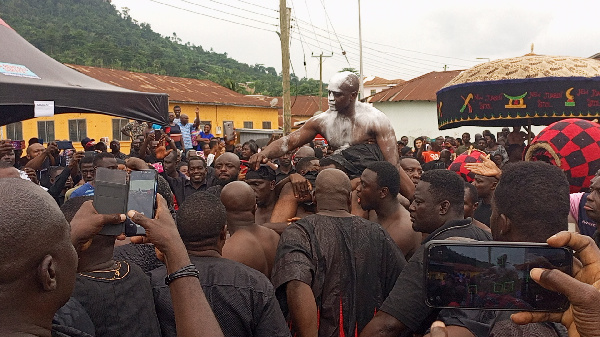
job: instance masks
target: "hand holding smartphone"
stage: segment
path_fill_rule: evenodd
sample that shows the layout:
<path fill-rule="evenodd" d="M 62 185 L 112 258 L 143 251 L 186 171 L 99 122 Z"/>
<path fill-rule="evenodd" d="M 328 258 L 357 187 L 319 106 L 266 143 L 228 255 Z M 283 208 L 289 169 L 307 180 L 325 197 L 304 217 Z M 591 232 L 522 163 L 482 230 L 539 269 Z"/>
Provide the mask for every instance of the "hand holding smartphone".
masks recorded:
<path fill-rule="evenodd" d="M 439 308 L 454 308 L 504 310 L 551 311 L 557 312 L 566 310 L 569 306 L 569 302 L 565 295 L 545 289 L 530 278 L 529 271 L 534 268 L 558 269 L 570 275 L 572 271 L 573 258 L 570 250 L 566 248 L 557 248 L 538 243 L 502 242 L 468 242 L 445 240 L 433 241 L 427 243 L 425 257 L 425 282 L 427 289 L 426 301 L 429 306 Z"/>

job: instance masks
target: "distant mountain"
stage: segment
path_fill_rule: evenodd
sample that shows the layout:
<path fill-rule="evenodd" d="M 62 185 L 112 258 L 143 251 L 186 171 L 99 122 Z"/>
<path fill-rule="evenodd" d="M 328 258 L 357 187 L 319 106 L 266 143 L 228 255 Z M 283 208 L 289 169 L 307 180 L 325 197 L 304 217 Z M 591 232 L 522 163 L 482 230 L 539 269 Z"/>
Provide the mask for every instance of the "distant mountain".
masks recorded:
<path fill-rule="evenodd" d="M 191 78 L 208 79 L 241 93 L 251 93 L 278 96 L 282 96 L 281 78 L 273 67 L 266 67 L 260 64 L 254 66 L 239 62 L 223 54 L 205 50 L 200 46 L 182 42 L 177 36 L 162 36 L 152 30 L 149 24 L 136 22 L 127 12 L 120 12 L 109 2 L 101 0 L 2 0 L 0 7 L 0 17 L 31 43 L 50 56 L 61 62 Z M 319 80 L 299 79 L 292 74 L 291 95 L 314 95 L 318 93 Z"/>

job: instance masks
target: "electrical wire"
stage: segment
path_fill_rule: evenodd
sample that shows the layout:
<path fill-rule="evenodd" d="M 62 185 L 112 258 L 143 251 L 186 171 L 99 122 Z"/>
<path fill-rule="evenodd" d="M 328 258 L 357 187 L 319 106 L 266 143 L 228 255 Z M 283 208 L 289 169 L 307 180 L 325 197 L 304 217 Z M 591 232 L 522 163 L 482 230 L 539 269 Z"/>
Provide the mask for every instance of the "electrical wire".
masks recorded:
<path fill-rule="evenodd" d="M 342 55 L 344 55 L 349 66 L 350 66 L 350 63 L 347 57 L 344 49 L 337 34 L 329 16 L 323 0 L 321 0 L 321 3 L 323 7 L 326 17 L 333 30 L 340 48 L 342 51 Z M 327 30 L 329 36 L 329 29 L 328 31 Z"/>
<path fill-rule="evenodd" d="M 273 11 L 278 13 L 279 11 L 275 9 L 259 5 L 255 3 L 247 1 L 241 0 L 236 0 L 236 1 L 244 3 L 265 9 Z"/>
<path fill-rule="evenodd" d="M 186 0 L 178 0 L 185 3 L 186 3 L 203 8 L 211 10 L 225 14 L 237 17 L 244 19 L 253 21 L 261 23 L 267 25 L 271 25 L 275 27 L 277 27 L 277 25 L 254 19 L 235 14 L 221 10 L 213 8 L 199 4 Z"/>
<path fill-rule="evenodd" d="M 184 8 L 183 8 L 166 3 L 161 2 L 156 0 L 149 0 L 149 1 L 173 8 L 200 15 L 205 16 L 210 18 L 240 25 L 245 26 L 251 28 L 262 30 L 270 32 L 275 32 L 274 30 L 265 28 L 258 27 L 239 22 L 217 17 L 203 13 L 201 13 Z"/>
<path fill-rule="evenodd" d="M 244 11 L 250 13 L 267 17 L 267 18 L 274 19 L 278 20 L 278 18 L 262 13 L 256 12 L 243 8 L 238 7 L 228 4 L 215 0 L 208 0 L 210 1 L 221 5 L 230 7 L 235 9 Z"/>

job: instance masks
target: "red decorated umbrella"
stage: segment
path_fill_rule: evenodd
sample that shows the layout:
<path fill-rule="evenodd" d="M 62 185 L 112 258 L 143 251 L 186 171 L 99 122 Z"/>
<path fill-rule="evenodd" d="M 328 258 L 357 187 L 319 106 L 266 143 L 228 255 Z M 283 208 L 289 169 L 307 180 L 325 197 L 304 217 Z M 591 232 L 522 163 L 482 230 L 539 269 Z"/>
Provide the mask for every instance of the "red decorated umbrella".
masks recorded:
<path fill-rule="evenodd" d="M 472 182 L 476 175 L 469 170 L 465 168 L 465 164 L 469 163 L 473 163 L 482 162 L 481 158 L 480 160 L 481 155 L 486 155 L 485 153 L 477 150 L 473 150 L 469 155 L 468 151 L 461 154 L 451 163 L 448 169 L 455 172 L 461 176 L 464 180 L 468 182 Z"/>
<path fill-rule="evenodd" d="M 533 140 L 525 154 L 525 161 L 545 161 L 562 169 L 565 173 L 570 184 L 571 193 L 579 192 L 589 187 L 591 180 L 600 169 L 600 124 L 580 119 L 566 119 L 550 125 L 541 131 Z"/>

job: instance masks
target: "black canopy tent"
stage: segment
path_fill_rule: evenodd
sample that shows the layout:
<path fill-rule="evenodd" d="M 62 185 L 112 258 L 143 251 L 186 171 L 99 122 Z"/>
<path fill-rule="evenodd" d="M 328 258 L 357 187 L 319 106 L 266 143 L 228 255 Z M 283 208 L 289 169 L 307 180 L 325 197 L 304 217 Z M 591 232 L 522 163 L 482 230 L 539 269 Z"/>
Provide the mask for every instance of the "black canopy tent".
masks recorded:
<path fill-rule="evenodd" d="M 34 101 L 54 101 L 54 114 L 65 113 L 98 113 L 166 125 L 168 121 L 168 94 L 138 92 L 118 87 L 96 80 L 66 66 L 48 56 L 29 43 L 0 18 L 0 126 L 28 119 L 34 118 Z"/>

